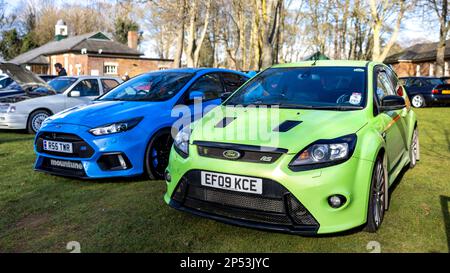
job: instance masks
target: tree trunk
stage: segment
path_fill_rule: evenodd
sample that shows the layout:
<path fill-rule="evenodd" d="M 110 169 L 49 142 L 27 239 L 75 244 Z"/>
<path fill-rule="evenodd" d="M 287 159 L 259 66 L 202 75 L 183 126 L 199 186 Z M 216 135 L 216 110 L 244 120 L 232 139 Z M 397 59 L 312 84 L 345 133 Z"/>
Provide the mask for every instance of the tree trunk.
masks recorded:
<path fill-rule="evenodd" d="M 448 10 L 448 0 L 442 0 L 442 10 L 440 14 L 435 0 L 434 2 L 435 8 L 437 13 L 439 17 L 440 25 L 439 40 L 437 48 L 436 61 L 436 71 L 435 69 L 436 76 L 440 77 L 444 76 L 445 72 L 445 59 L 446 39 L 449 30 L 450 24 L 447 20 Z"/>
<path fill-rule="evenodd" d="M 180 25 L 177 31 L 176 54 L 175 52 L 174 64 L 173 67 L 175 68 L 179 68 L 181 67 L 181 63 L 184 44 L 185 21 L 186 4 L 186 0 L 182 0 L 178 3 L 180 3 L 181 7 L 180 11 L 178 15 L 179 20 L 181 20 Z"/>

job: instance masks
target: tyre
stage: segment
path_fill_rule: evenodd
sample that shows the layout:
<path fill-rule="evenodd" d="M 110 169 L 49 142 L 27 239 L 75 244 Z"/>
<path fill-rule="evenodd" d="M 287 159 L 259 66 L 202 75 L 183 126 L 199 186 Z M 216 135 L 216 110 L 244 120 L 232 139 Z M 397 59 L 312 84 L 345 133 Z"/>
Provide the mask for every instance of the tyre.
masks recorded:
<path fill-rule="evenodd" d="M 420 160 L 420 150 L 419 141 L 418 128 L 416 127 L 413 132 L 413 134 L 409 151 L 410 153 L 410 164 L 409 166 L 411 169 L 415 167 L 417 163 L 418 160 Z"/>
<path fill-rule="evenodd" d="M 381 225 L 384 218 L 385 210 L 385 206 L 387 198 L 386 187 L 386 171 L 384 167 L 383 160 L 381 156 L 379 156 L 376 161 L 374 167 L 372 176 L 370 193 L 367 219 L 367 223 L 365 229 L 368 232 L 374 233 L 378 230 Z"/>
<path fill-rule="evenodd" d="M 419 94 L 417 94 L 413 96 L 411 100 L 411 104 L 416 108 L 421 108 L 426 106 L 425 100 L 423 96 Z"/>
<path fill-rule="evenodd" d="M 145 172 L 150 180 L 159 180 L 164 178 L 165 169 L 167 168 L 169 160 L 170 152 L 173 143 L 173 139 L 171 135 L 170 130 L 166 130 L 156 133 L 155 135 L 149 143 L 146 150 L 145 157 Z"/>
<path fill-rule="evenodd" d="M 27 129 L 28 133 L 32 134 L 36 134 L 39 130 L 41 126 L 43 121 L 50 116 L 51 116 L 51 113 L 45 110 L 36 110 L 30 114 L 27 123 Z"/>

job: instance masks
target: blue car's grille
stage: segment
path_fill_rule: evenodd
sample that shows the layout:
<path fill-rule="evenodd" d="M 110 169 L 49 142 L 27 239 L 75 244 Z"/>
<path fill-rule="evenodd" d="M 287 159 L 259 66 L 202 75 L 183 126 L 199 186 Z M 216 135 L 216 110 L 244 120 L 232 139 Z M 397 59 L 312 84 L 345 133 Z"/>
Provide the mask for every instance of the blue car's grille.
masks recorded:
<path fill-rule="evenodd" d="M 73 134 L 62 133 L 50 132 L 43 132 L 38 135 L 36 142 L 36 148 L 39 153 L 43 153 L 51 155 L 55 155 L 64 157 L 79 158 L 90 158 L 94 153 L 94 149 L 90 145 L 77 135 Z M 44 151 L 43 146 L 43 141 L 45 140 L 58 141 L 72 143 L 73 151 L 71 154 L 48 151 Z"/>

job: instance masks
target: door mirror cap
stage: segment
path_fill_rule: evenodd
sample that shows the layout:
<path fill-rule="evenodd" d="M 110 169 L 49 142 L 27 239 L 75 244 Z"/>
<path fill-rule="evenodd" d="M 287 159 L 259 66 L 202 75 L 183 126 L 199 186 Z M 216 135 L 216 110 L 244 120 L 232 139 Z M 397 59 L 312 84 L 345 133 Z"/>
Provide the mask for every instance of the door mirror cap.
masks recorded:
<path fill-rule="evenodd" d="M 223 102 L 229 98 L 233 93 L 231 92 L 225 92 L 221 95 L 220 99 L 221 97 L 222 102 Z"/>
<path fill-rule="evenodd" d="M 205 95 L 203 91 L 194 90 L 196 91 L 191 91 L 189 94 L 189 100 L 192 101 L 200 99 L 204 100 L 205 99 Z"/>
<path fill-rule="evenodd" d="M 390 96 L 385 96 L 382 100 L 381 105 L 381 109 L 383 112 L 387 111 L 398 110 L 402 109 L 405 107 L 406 107 L 405 99 L 403 97 L 395 95 L 388 95 Z"/>
<path fill-rule="evenodd" d="M 70 92 L 69 95 L 71 97 L 80 97 L 81 95 L 80 91 L 79 91 L 74 90 Z"/>

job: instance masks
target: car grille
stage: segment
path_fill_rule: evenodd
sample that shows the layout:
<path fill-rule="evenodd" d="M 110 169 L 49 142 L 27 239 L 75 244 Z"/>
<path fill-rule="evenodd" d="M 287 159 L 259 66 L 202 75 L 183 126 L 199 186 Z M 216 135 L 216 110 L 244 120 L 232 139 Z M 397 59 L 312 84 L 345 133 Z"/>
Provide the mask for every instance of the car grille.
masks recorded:
<path fill-rule="evenodd" d="M 202 186 L 200 181 L 201 171 L 195 170 L 187 173 L 181 180 L 172 198 L 186 208 L 221 217 L 236 220 L 283 226 L 288 226 L 292 229 L 309 227 L 311 229 L 317 230 L 319 226 L 318 222 L 314 218 L 304 206 L 284 187 L 280 184 L 272 180 L 267 179 L 263 179 L 263 194 L 259 195 L 212 188 Z"/>
<path fill-rule="evenodd" d="M 43 158 L 42 164 L 39 168 L 39 171 L 40 170 L 60 175 L 78 177 L 86 177 L 86 174 L 84 168 L 80 169 L 68 168 L 66 167 L 54 166 L 51 164 L 51 160 L 55 160 L 56 159 L 47 158 Z M 64 160 L 64 162 L 70 162 L 76 164 L 83 164 L 79 161 L 70 161 Z"/>
<path fill-rule="evenodd" d="M 57 156 L 79 158 L 90 158 L 94 153 L 94 149 L 90 145 L 77 135 L 73 134 L 61 133 L 47 132 L 43 132 L 38 135 L 36 142 L 36 148 L 39 153 L 44 153 Z M 44 151 L 43 146 L 43 140 L 58 141 L 72 143 L 73 147 L 73 154 L 64 153 L 49 151 Z"/>
<path fill-rule="evenodd" d="M 220 159 L 227 160 L 240 161 L 258 163 L 263 163 L 268 164 L 276 162 L 284 153 L 287 153 L 287 150 L 283 149 L 263 147 L 258 146 L 242 145 L 209 142 L 195 141 L 194 144 L 197 145 L 197 151 L 200 156 Z M 234 158 L 228 158 L 224 155 L 230 151 L 237 152 L 238 156 Z"/>

